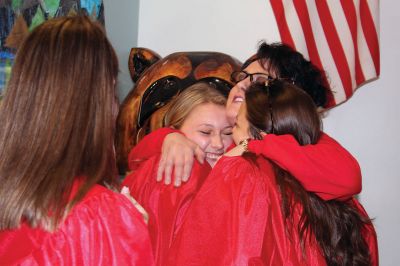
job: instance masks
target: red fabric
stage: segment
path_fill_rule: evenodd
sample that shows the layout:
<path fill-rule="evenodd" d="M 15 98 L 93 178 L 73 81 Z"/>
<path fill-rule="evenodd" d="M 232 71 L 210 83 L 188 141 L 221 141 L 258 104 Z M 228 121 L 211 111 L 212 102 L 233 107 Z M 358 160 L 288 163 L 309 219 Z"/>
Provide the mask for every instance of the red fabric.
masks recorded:
<path fill-rule="evenodd" d="M 281 210 L 281 196 L 271 166 L 268 161 L 259 156 L 256 162 L 250 162 L 242 157 L 224 157 L 218 162 L 198 193 L 186 215 L 185 219 L 170 249 L 167 265 L 260 265 L 327 265 L 314 236 L 306 241 L 303 254 L 297 229 L 302 209 L 300 205 L 296 206 L 293 212 L 293 226 L 288 228 L 285 224 Z M 364 236 L 369 246 L 373 265 L 377 265 L 378 257 L 375 232 L 372 225 L 365 228 Z M 363 215 L 367 215 L 362 207 L 356 200 L 352 199 L 353 203 Z"/>
<path fill-rule="evenodd" d="M 166 185 L 156 180 L 157 169 L 160 155 L 156 155 L 144 161 L 142 160 L 131 161 L 130 166 L 135 170 L 128 175 L 123 182 L 123 185 L 129 187 L 132 196 L 145 208 L 149 215 L 149 223 L 148 227 L 155 257 L 156 265 L 164 265 L 168 250 L 172 242 L 177 231 L 180 227 L 186 212 L 192 200 L 210 171 L 211 167 L 206 163 L 202 165 L 195 161 L 192 171 L 191 176 L 188 182 L 183 183 L 181 187 L 177 188 L 172 185 Z M 149 146 L 138 145 L 133 149 L 131 154 L 141 155 L 145 152 L 140 149 L 144 146 L 147 150 Z"/>
<path fill-rule="evenodd" d="M 101 186 L 95 185 L 79 203 L 74 207 L 65 220 L 53 234 L 38 228 L 32 228 L 24 223 L 17 229 L 0 232 L 0 265 L 132 265 L 154 265 L 148 231 L 141 215 L 128 199 Z M 73 191 L 77 190 L 78 185 L 76 183 Z"/>
<path fill-rule="evenodd" d="M 249 141 L 249 150 L 257 154 L 261 154 L 270 159 L 289 172 L 299 180 L 307 191 L 313 192 L 325 200 L 337 199 L 340 200 L 346 200 L 361 192 L 361 171 L 357 160 L 345 149 L 333 139 L 323 132 L 321 138 L 317 144 L 313 145 L 300 146 L 296 140 L 290 135 L 282 135 L 280 136 L 269 134 L 261 141 Z M 162 143 L 166 135 L 170 133 L 179 131 L 168 128 L 162 128 L 151 133 L 144 138 L 129 154 L 129 165 L 132 170 L 138 165 L 137 163 L 161 152 Z"/>
<path fill-rule="evenodd" d="M 267 134 L 264 139 L 260 141 L 249 141 L 248 149 L 258 155 L 260 154 L 272 160 L 282 168 L 289 172 L 299 180 L 307 191 L 313 192 L 325 200 L 337 199 L 342 200 L 346 200 L 361 192 L 361 171 L 358 163 L 352 155 L 338 143 L 326 134 L 322 132 L 322 136 L 316 145 L 310 145 L 300 146 L 293 136 L 289 135 L 279 135 Z"/>
<path fill-rule="evenodd" d="M 364 238 L 366 242 L 369 247 L 371 258 L 371 266 L 375 266 L 379 265 L 379 257 L 378 248 L 377 237 L 376 232 L 372 224 L 368 224 L 370 225 L 365 226 L 363 234 Z M 369 218 L 368 214 L 358 200 L 354 199 L 351 199 L 353 205 L 359 212 L 359 213 L 365 217 Z"/>
<path fill-rule="evenodd" d="M 295 223 L 291 232 L 291 239 L 287 235 L 280 207 L 280 194 L 275 183 L 274 175 L 270 164 L 263 157 L 257 160 L 258 167 L 241 157 L 223 157 L 216 165 L 194 200 L 170 250 L 168 265 L 262 265 L 266 262 L 270 265 L 326 265 L 325 261 L 319 250 L 313 238 L 306 245 L 304 258 L 301 251 L 296 225 L 300 216 L 300 208 L 295 211 Z M 267 248 L 263 251 L 263 245 Z"/>

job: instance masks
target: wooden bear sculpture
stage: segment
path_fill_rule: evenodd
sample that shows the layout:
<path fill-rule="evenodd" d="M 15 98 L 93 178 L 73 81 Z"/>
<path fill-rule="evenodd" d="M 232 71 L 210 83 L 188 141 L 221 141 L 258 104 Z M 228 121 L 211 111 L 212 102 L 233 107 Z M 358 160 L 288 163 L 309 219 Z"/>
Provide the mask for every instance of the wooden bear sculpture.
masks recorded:
<path fill-rule="evenodd" d="M 189 86 L 199 81 L 208 82 L 227 95 L 234 84 L 230 78 L 231 73 L 240 69 L 241 63 L 236 59 L 226 54 L 215 52 L 180 52 L 174 53 L 162 58 L 157 53 L 145 48 L 132 48 L 129 57 L 129 67 L 132 79 L 135 83 L 133 88 L 123 102 L 121 106 L 117 121 L 116 144 L 117 157 L 119 170 L 122 175 L 127 171 L 127 157 L 130 151 L 143 137 L 143 136 L 156 129 L 162 127 L 163 118 L 171 99 Z"/>

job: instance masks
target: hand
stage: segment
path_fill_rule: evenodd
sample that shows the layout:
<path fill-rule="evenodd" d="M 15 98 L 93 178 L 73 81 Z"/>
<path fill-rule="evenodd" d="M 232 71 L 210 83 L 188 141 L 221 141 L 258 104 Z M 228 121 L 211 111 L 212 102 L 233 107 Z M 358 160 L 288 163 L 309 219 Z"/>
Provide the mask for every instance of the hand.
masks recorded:
<path fill-rule="evenodd" d="M 224 154 L 224 156 L 230 157 L 237 156 L 241 156 L 245 151 L 244 147 L 241 145 L 237 145 L 237 146 L 231 149 L 231 150 Z"/>
<path fill-rule="evenodd" d="M 142 216 L 146 224 L 148 224 L 149 216 L 145 209 L 130 195 L 130 191 L 128 187 L 124 186 L 121 190 L 121 194 L 128 198 L 139 212 Z"/>
<path fill-rule="evenodd" d="M 161 181 L 164 175 L 164 183 L 168 186 L 171 182 L 171 174 L 174 169 L 174 186 L 179 187 L 182 182 L 186 182 L 190 178 L 191 171 L 193 164 L 194 156 L 200 163 L 204 163 L 205 154 L 198 145 L 188 139 L 183 135 L 179 133 L 172 133 L 167 135 L 163 143 L 162 150 L 161 158 L 159 164 L 157 175 L 157 181 Z"/>

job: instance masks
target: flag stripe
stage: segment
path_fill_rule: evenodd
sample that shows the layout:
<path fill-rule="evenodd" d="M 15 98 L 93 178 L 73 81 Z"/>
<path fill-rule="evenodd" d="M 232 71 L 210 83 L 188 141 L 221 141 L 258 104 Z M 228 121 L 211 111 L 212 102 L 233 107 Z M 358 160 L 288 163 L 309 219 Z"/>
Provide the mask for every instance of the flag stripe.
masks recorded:
<path fill-rule="evenodd" d="M 328 95 L 328 106 L 334 106 L 337 101 L 346 97 L 340 77 L 339 73 L 330 50 L 322 25 L 319 19 L 318 11 L 316 5 L 314 1 L 307 1 L 307 9 L 308 7 L 310 17 L 317 18 L 313 20 L 312 26 L 314 35 L 316 40 L 319 40 L 316 44 L 319 52 L 324 72 L 326 74 L 327 84 L 330 89 Z M 327 52 L 320 52 L 325 51 Z"/>
<path fill-rule="evenodd" d="M 273 9 L 274 14 L 276 18 L 276 20 L 280 22 L 278 27 L 282 41 L 283 42 L 291 47 L 295 49 L 294 41 L 293 41 L 287 22 L 285 15 L 283 3 L 279 0 L 271 0 L 271 5 Z"/>
<path fill-rule="evenodd" d="M 361 84 L 365 81 L 365 77 L 362 70 L 360 60 L 359 52 L 357 42 L 357 21 L 356 10 L 354 4 L 354 2 L 346 0 L 341 0 L 341 4 L 351 33 L 352 40 L 354 52 L 355 66 L 355 77 L 357 85 Z"/>
<path fill-rule="evenodd" d="M 377 75 L 379 75 L 380 71 L 380 65 L 379 44 L 378 37 L 373 18 L 367 2 L 366 0 L 361 0 L 360 3 L 360 14 L 361 22 L 365 38 L 366 38 L 367 44 L 373 59 L 374 64 Z"/>
<path fill-rule="evenodd" d="M 331 107 L 348 99 L 357 87 L 369 79 L 377 77 L 380 73 L 379 42 L 379 7 L 378 0 L 343 0 L 337 1 L 315 0 L 270 0 L 281 36 L 282 42 L 289 45 L 299 51 L 315 65 L 327 73 L 326 78 L 333 94 L 334 98 L 329 102 L 327 107 Z"/>
<path fill-rule="evenodd" d="M 309 58 L 317 67 L 322 70 L 323 69 L 322 65 L 316 45 L 311 25 L 311 23 L 308 11 L 305 0 L 297 0 L 299 1 L 294 1 L 294 5 L 300 21 L 301 25 L 303 29 L 305 40 L 307 47 Z"/>
<path fill-rule="evenodd" d="M 337 33 L 335 25 L 332 17 L 328 7 L 325 1 L 317 1 L 316 4 L 322 26 L 331 52 L 337 68 L 339 71 L 340 78 L 347 98 L 352 95 L 352 87 L 351 76 L 350 71 L 343 48 L 341 42 Z"/>

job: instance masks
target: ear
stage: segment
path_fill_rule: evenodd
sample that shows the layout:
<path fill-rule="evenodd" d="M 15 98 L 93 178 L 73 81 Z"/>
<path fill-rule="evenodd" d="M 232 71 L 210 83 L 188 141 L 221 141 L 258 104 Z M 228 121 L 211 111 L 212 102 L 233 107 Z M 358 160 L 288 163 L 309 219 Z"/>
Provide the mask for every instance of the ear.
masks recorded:
<path fill-rule="evenodd" d="M 161 59 L 161 56 L 159 55 L 155 52 L 149 49 L 145 48 L 132 48 L 130 52 L 128 65 L 133 82 L 136 82 L 145 70 L 147 69 L 156 62 Z"/>

